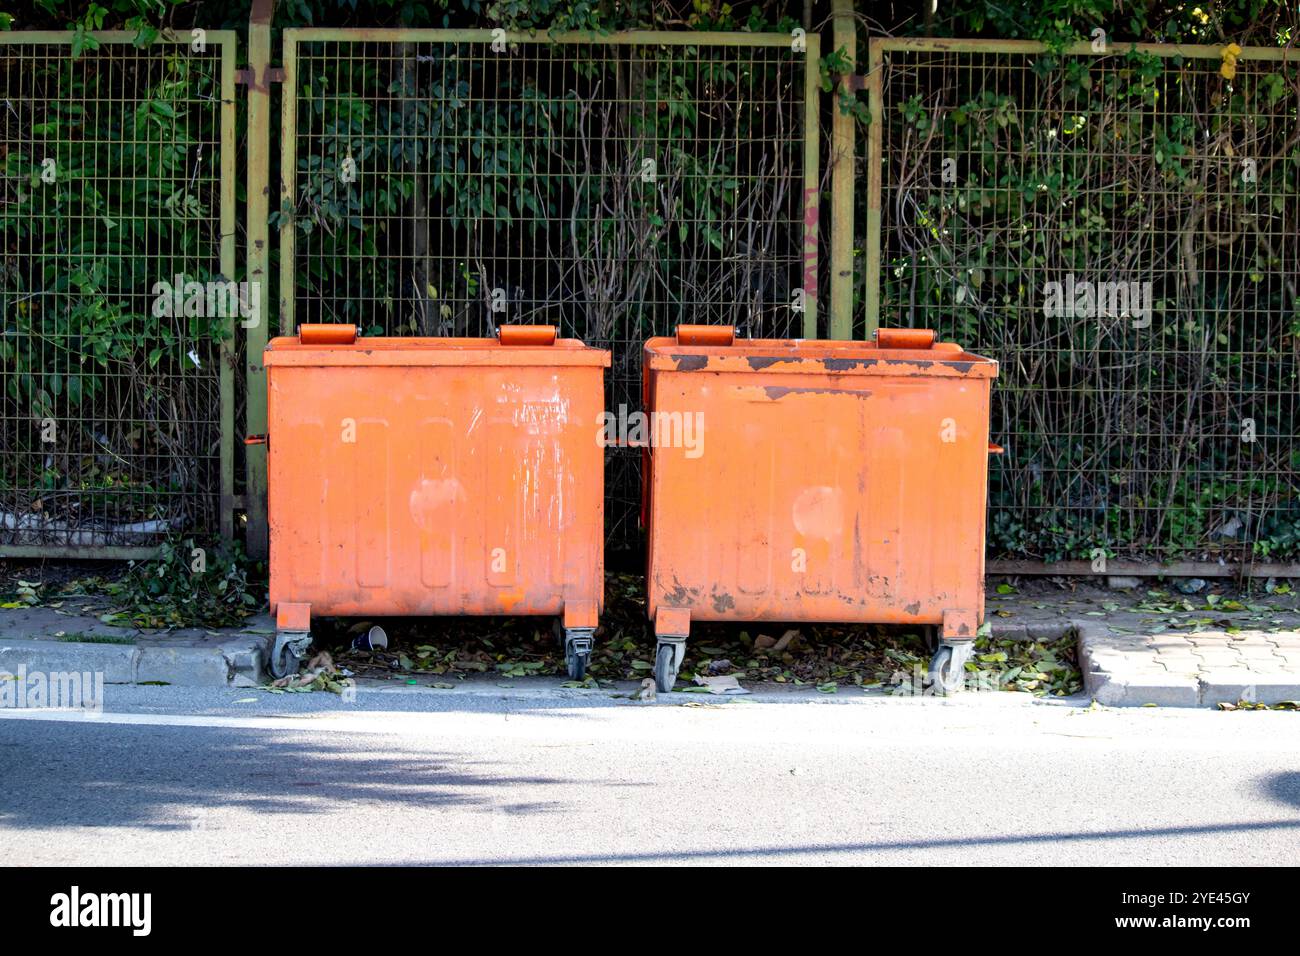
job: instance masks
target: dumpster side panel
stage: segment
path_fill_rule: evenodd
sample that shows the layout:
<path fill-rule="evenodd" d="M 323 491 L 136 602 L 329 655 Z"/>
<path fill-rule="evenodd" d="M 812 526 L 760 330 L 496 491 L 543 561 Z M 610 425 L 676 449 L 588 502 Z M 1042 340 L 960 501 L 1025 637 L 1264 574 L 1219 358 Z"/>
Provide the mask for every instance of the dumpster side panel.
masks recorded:
<path fill-rule="evenodd" d="M 661 369 L 650 374 L 651 408 L 658 413 L 703 414 L 703 453 L 672 447 L 653 448 L 650 481 L 649 614 L 660 606 L 689 608 L 695 620 L 784 620 L 942 623 L 946 612 L 960 611 L 974 621 L 981 617 L 989 379 L 914 375 L 713 373 L 705 368 L 679 372 Z"/>
<path fill-rule="evenodd" d="M 314 614 L 559 614 L 568 604 L 589 607 L 593 627 L 603 587 L 603 461 L 596 430 L 603 404 L 602 370 L 596 366 L 347 366 L 273 365 L 270 370 L 270 426 L 271 600 L 310 603 Z"/>

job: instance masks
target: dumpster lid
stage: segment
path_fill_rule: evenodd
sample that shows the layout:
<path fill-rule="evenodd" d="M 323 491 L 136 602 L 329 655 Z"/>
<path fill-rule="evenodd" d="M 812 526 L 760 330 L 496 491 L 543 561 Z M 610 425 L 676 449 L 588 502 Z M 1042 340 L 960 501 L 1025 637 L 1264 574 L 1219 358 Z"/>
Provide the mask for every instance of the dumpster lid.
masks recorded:
<path fill-rule="evenodd" d="M 995 378 L 997 361 L 964 351 L 957 343 L 936 342 L 928 330 L 883 330 L 879 341 L 779 339 L 734 339 L 728 344 L 724 335 L 715 339 L 725 344 L 694 344 L 703 340 L 694 327 L 686 327 L 692 330 L 685 335 L 652 338 L 645 344 L 646 364 L 653 370 L 680 371 L 847 374 L 872 375 L 905 375 L 982 378 Z"/>
<path fill-rule="evenodd" d="M 410 337 L 362 337 L 338 345 L 335 340 L 343 336 L 324 336 L 317 338 L 313 335 L 274 338 L 266 346 L 263 363 L 268 366 L 593 366 L 608 367 L 611 360 L 609 351 L 587 346 L 579 340 L 548 337 L 536 332 L 542 327 L 528 327 L 530 335 L 504 335 L 505 342 L 497 338 Z"/>

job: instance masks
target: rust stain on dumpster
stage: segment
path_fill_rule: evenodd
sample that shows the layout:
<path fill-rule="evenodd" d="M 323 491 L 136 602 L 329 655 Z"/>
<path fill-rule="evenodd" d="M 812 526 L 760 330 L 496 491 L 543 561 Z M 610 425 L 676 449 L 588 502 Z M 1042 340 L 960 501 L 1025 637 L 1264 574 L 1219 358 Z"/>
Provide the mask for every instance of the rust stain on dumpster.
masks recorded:
<path fill-rule="evenodd" d="M 750 356 L 746 360 L 751 369 L 755 371 L 761 371 L 779 363 L 789 363 L 802 361 L 801 356 Z"/>
<path fill-rule="evenodd" d="M 690 369 L 663 361 L 681 355 L 676 337 L 650 339 L 643 364 L 646 411 L 663 415 L 702 414 L 709 433 L 708 454 L 691 459 L 681 448 L 659 447 L 645 459 L 645 510 L 648 539 L 647 612 L 653 620 L 662 609 L 688 609 L 693 621 L 832 621 L 937 624 L 947 639 L 970 639 L 983 615 L 983 561 L 990 391 L 998 365 L 920 330 L 884 330 L 880 342 L 736 339 L 723 336 L 718 344 L 694 344 Z M 941 428 L 947 418 L 960 423 L 955 436 Z M 707 366 L 709 377 L 688 373 Z"/>
<path fill-rule="evenodd" d="M 697 371 L 705 368 L 708 364 L 708 356 L 704 355 L 675 355 L 671 357 L 675 362 L 678 371 Z"/>
<path fill-rule="evenodd" d="M 777 400 L 791 394 L 846 396 L 862 399 L 870 397 L 871 391 L 828 387 L 802 387 L 780 386 L 764 386 L 764 392 L 770 399 Z"/>

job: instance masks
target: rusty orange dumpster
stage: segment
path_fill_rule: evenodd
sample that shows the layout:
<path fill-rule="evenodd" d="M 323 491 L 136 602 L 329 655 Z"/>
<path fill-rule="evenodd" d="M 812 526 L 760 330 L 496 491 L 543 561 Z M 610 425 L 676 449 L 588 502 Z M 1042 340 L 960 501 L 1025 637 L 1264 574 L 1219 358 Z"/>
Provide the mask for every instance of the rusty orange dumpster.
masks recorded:
<path fill-rule="evenodd" d="M 934 626 L 940 639 L 929 676 L 942 693 L 957 689 L 983 614 L 983 573 L 990 391 L 997 364 L 920 330 L 881 330 L 874 341 L 735 340 L 730 329 L 682 326 L 675 337 L 651 338 L 645 347 L 643 393 L 649 420 L 643 510 L 648 542 L 647 607 L 657 635 L 655 674 L 660 690 L 671 690 L 684 656 L 691 621 L 868 622 Z"/>
<path fill-rule="evenodd" d="M 264 351 L 268 377 L 268 500 L 270 539 L 270 604 L 278 619 L 271 671 L 278 676 L 294 670 L 309 646 L 312 616 L 405 615 L 555 615 L 571 675 L 585 674 L 603 595 L 603 453 L 597 427 L 604 405 L 603 373 L 611 355 L 575 340 L 558 339 L 552 326 L 504 327 L 497 338 L 357 338 L 351 326 L 301 326 L 299 336 L 272 339 Z"/>

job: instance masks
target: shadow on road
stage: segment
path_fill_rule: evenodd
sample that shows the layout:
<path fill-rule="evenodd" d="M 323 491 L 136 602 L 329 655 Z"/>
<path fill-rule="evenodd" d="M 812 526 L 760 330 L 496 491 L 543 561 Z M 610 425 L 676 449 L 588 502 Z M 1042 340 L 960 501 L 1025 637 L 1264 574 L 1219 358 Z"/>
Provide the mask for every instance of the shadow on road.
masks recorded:
<path fill-rule="evenodd" d="M 7 721 L 0 743 L 0 827 L 110 826 L 183 831 L 202 827 L 203 811 L 233 807 L 262 814 L 315 814 L 339 808 L 397 816 L 403 810 L 458 806 L 481 809 L 486 813 L 516 815 L 560 812 L 568 808 L 549 801 L 512 802 L 509 796 L 572 781 L 560 778 L 493 773 L 491 765 L 412 746 L 395 737 L 374 738 L 384 757 L 323 741 L 318 734 L 307 740 L 302 733 L 230 728 L 173 728 Z"/>
<path fill-rule="evenodd" d="M 1273 799 L 1296 808 L 1300 808 L 1300 772 L 1293 771 L 1269 775 L 1263 783 L 1262 790 Z"/>
<path fill-rule="evenodd" d="M 435 860 L 407 861 L 411 865 L 434 866 L 563 865 L 708 861 L 742 863 L 755 858 L 784 858 L 796 863 L 800 857 L 869 854 L 895 851 L 964 850 L 1004 846 L 1020 846 L 1044 844 L 1063 845 L 1101 840 L 1147 839 L 1163 837 L 1185 837 L 1271 831 L 1278 833 L 1300 831 L 1300 819 L 1253 823 L 1237 823 L 1078 832 L 1066 831 L 1036 834 L 994 835 L 899 841 L 837 843 L 807 846 L 775 846 L 689 850 L 683 849 L 638 853 L 612 853 L 519 857 L 487 857 L 471 860 Z"/>

